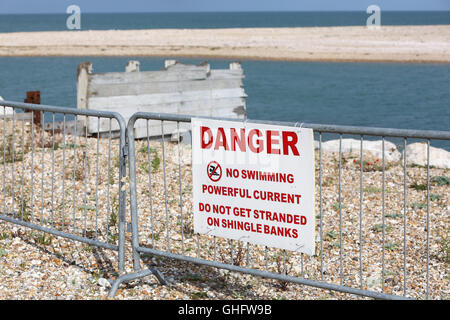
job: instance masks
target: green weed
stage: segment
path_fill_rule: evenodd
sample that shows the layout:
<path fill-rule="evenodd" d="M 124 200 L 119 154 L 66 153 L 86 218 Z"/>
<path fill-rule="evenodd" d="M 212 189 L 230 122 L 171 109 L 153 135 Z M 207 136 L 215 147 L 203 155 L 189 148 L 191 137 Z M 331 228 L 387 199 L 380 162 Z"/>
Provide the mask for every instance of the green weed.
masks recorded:
<path fill-rule="evenodd" d="M 439 246 L 439 252 L 442 259 L 446 264 L 450 264 L 450 232 L 447 230 L 442 233 L 438 233 L 439 238 L 438 242 Z"/>
<path fill-rule="evenodd" d="M 450 177 L 442 176 L 435 176 L 431 178 L 431 182 L 433 182 L 440 186 L 450 185 Z"/>
<path fill-rule="evenodd" d="M 442 196 L 438 194 L 432 194 L 434 193 L 430 194 L 430 200 L 432 201 L 441 200 L 442 198 Z"/>
<path fill-rule="evenodd" d="M 32 236 L 35 242 L 42 245 L 50 245 L 52 241 L 52 239 L 51 237 L 44 234 L 38 235 L 40 234 L 32 233 Z"/>
<path fill-rule="evenodd" d="M 389 251 L 393 251 L 397 249 L 399 245 L 398 243 L 392 242 L 394 243 L 389 243 L 385 245 L 385 249 Z"/>
<path fill-rule="evenodd" d="M 409 206 L 413 209 L 423 209 L 427 207 L 426 203 L 413 203 Z"/>
<path fill-rule="evenodd" d="M 194 273 L 188 273 L 187 275 L 183 276 L 183 280 L 198 282 L 203 281 L 203 277 L 201 275 Z"/>
<path fill-rule="evenodd" d="M 392 218 L 394 219 L 403 217 L 403 215 L 398 213 L 392 213 L 391 214 L 387 214 L 384 216 L 388 218 Z"/>
<path fill-rule="evenodd" d="M 333 209 L 337 211 L 339 210 L 339 207 L 342 209 L 344 209 L 348 207 L 346 206 L 341 203 L 340 206 L 339 206 L 339 203 L 334 203 L 332 206 Z"/>
<path fill-rule="evenodd" d="M 1 232 L 0 235 L 0 240 L 8 239 L 10 238 L 10 234 L 6 232 Z"/>
<path fill-rule="evenodd" d="M 382 188 L 373 186 L 369 186 L 365 188 L 364 187 L 363 191 L 369 193 L 377 193 L 382 192 Z"/>
<path fill-rule="evenodd" d="M 145 146 L 141 147 L 138 151 L 138 152 L 143 153 L 148 153 L 148 152 L 152 153 L 156 153 L 157 149 L 155 148 L 150 147 L 150 149 L 148 146 Z"/>
<path fill-rule="evenodd" d="M 416 182 L 415 182 L 411 184 L 410 183 L 409 187 L 416 190 L 417 191 L 422 191 L 427 190 L 427 184 L 419 184 Z"/>
<path fill-rule="evenodd" d="M 372 225 L 371 230 L 374 232 L 382 232 L 383 228 L 383 224 L 377 224 L 373 226 Z M 392 226 L 385 225 L 385 228 L 384 228 L 386 232 L 388 232 L 392 231 Z"/>
<path fill-rule="evenodd" d="M 155 153 L 154 157 L 151 162 L 152 170 L 152 172 L 154 172 L 158 170 L 159 169 L 161 160 L 157 154 Z"/>
<path fill-rule="evenodd" d="M 331 239 L 336 239 L 338 236 L 338 232 L 334 230 L 330 230 L 332 231 L 327 231 L 326 234 L 326 238 Z"/>
<path fill-rule="evenodd" d="M 148 174 L 149 172 L 149 166 L 147 162 L 144 162 L 140 164 L 139 167 L 141 170 Z"/>

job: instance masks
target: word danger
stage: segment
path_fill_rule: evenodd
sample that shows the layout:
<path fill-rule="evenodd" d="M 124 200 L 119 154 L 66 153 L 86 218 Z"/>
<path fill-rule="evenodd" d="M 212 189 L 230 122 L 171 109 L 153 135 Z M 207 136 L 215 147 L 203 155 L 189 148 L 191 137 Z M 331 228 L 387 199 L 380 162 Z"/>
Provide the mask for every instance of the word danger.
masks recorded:
<path fill-rule="evenodd" d="M 252 129 L 247 132 L 245 128 L 240 128 L 239 132 L 234 128 L 225 129 L 221 127 L 213 130 L 205 125 L 200 127 L 201 148 L 218 150 L 222 149 L 228 151 L 235 151 L 259 153 L 264 151 L 268 154 L 278 154 L 299 156 L 298 145 L 299 144 L 297 132 L 289 131 L 266 130 L 263 132 L 258 129 Z"/>

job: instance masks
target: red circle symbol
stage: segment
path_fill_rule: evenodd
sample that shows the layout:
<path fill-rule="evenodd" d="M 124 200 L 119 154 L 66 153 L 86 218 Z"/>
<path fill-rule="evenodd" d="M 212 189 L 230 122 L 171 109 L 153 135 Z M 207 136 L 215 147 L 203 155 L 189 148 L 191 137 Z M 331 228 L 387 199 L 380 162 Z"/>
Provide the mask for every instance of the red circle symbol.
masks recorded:
<path fill-rule="evenodd" d="M 220 180 L 222 175 L 222 169 L 220 165 L 220 164 L 215 161 L 211 161 L 207 166 L 207 174 L 211 181 L 216 182 Z"/>

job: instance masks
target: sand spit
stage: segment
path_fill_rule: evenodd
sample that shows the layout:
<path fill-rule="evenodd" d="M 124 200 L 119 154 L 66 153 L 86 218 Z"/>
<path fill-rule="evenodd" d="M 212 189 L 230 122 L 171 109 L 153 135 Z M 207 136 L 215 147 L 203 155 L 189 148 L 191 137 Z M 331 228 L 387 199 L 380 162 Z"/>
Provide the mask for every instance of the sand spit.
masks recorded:
<path fill-rule="evenodd" d="M 416 63 L 427 62 L 450 63 L 450 25 L 435 26 L 383 26 L 378 30 L 373 30 L 366 27 L 319 27 L 297 28 L 245 28 L 223 29 L 169 29 L 147 30 L 111 30 L 8 33 L 0 34 L 0 56 L 137 56 L 194 57 L 232 59 L 250 59 L 304 61 L 343 61 L 380 62 L 412 62 Z"/>

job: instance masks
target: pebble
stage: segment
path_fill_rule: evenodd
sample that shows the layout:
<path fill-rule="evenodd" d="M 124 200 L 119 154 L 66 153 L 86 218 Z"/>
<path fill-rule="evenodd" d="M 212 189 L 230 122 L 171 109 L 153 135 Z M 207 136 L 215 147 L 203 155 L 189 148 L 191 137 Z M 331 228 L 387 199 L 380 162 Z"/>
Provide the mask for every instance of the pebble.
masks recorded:
<path fill-rule="evenodd" d="M 33 239 L 41 233 L 0 221 L 0 232 L 20 234 L 0 241 L 0 247 L 9 254 L 0 258 L 0 299 L 106 299 L 110 285 L 108 278 L 117 278 L 117 253 L 54 237 L 48 245 L 35 240 L 32 246 L 22 239 Z M 175 284 L 170 290 L 160 285 L 154 277 L 135 281 L 132 290 L 123 285 L 116 296 L 121 299 L 175 299 L 183 297 L 191 299 L 192 294 L 206 290 L 208 299 L 280 299 L 360 299 L 360 297 L 310 287 L 291 283 L 286 290 L 276 281 L 209 267 L 204 267 L 176 260 L 152 257 L 151 262 L 158 267 L 168 281 Z M 323 224 L 323 252 L 324 274 L 320 272 L 321 260 L 319 255 L 313 257 L 303 256 L 303 268 L 305 278 L 339 284 L 340 262 L 339 239 L 326 236 L 327 232 L 339 234 L 339 216 L 334 208 L 337 201 L 337 164 L 335 155 L 323 152 L 322 220 Z M 362 208 L 363 250 L 363 285 L 380 292 L 382 234 L 371 229 L 381 222 L 381 171 L 364 172 L 364 188 L 373 187 L 364 192 Z M 359 289 L 359 169 L 350 158 L 343 162 L 342 182 L 343 222 L 343 264 L 344 284 Z M 423 298 L 426 287 L 426 267 L 423 262 L 426 253 L 424 225 L 426 221 L 426 209 L 410 208 L 410 204 L 424 202 L 426 191 L 418 191 L 408 187 L 407 263 L 407 280 L 408 294 L 416 298 Z M 442 199 L 433 201 L 430 210 L 431 217 L 430 242 L 430 298 L 446 300 L 450 293 L 448 278 L 450 272 L 441 257 L 438 232 L 448 230 L 448 221 L 442 218 L 449 212 L 450 194 L 448 186 L 437 186 L 432 184 L 431 193 L 441 195 Z M 403 290 L 403 218 L 387 218 L 386 244 L 391 243 L 394 251 L 385 250 L 386 269 L 400 276 L 389 276 L 385 288 L 399 295 Z M 171 216 L 169 228 L 171 243 L 170 252 L 181 253 L 181 238 L 173 235 L 180 234 L 179 216 L 178 169 L 177 145 L 168 143 L 166 148 L 168 205 Z M 192 233 L 192 202 L 191 149 L 181 145 L 181 155 L 183 187 L 184 246 L 188 256 L 197 257 L 197 236 Z M 155 249 L 167 251 L 162 162 L 160 168 L 153 173 L 153 209 L 159 240 L 155 240 Z M 403 213 L 403 168 L 395 162 L 386 173 L 386 190 L 385 197 L 386 213 Z M 150 209 L 146 202 L 139 202 L 141 240 L 142 245 L 151 247 L 150 228 Z M 138 200 L 148 196 L 148 174 L 139 169 L 139 162 L 146 160 L 147 154 L 137 152 L 138 184 Z M 266 271 L 264 248 L 251 245 L 251 263 L 255 269 Z M 101 183 L 99 187 L 99 226 L 106 226 L 107 193 L 102 190 L 107 184 Z M 426 183 L 426 169 L 408 166 L 408 185 L 414 182 L 421 184 Z M 230 241 L 217 238 L 217 260 L 230 262 Z M 200 236 L 201 256 L 212 261 L 214 250 L 212 237 Z M 288 269 L 291 275 L 300 275 L 302 270 L 300 254 L 288 253 Z M 92 192 L 88 209 L 95 205 L 95 160 L 94 156 L 88 186 Z M 279 251 L 268 248 L 268 271 L 278 272 L 276 255 Z M 55 151 L 55 173 L 61 173 L 62 149 Z M 84 183 L 77 183 L 78 206 L 83 206 Z M 129 244 L 127 242 L 126 269 L 128 273 L 133 271 Z M 441 169 L 430 168 L 430 177 L 449 174 Z M 107 141 L 100 140 L 100 154 L 107 155 Z M 88 138 L 88 145 L 95 153 L 97 139 Z M 316 218 L 316 244 L 320 250 L 319 224 Z M 115 185 L 111 190 L 117 196 L 119 176 L 113 176 Z M 43 199 L 49 207 L 44 210 L 45 216 L 50 214 L 51 198 Z M 25 154 L 25 166 L 31 168 L 31 154 Z M 67 180 L 65 188 L 70 196 L 72 189 L 71 180 Z M 160 143 L 151 143 L 162 159 Z M 317 174 L 316 209 L 319 214 L 318 178 Z M 45 174 L 45 185 L 51 186 L 51 174 Z M 61 200 L 61 188 L 57 185 L 54 196 Z M 45 163 L 51 163 L 51 151 L 45 153 Z M 39 198 L 40 183 L 37 178 L 35 198 Z M 102 171 L 108 168 L 107 162 L 100 157 Z M 88 230 L 95 230 L 93 219 L 87 223 Z M 241 262 L 241 266 L 246 266 L 245 245 Z M 145 146 L 145 142 L 137 141 L 136 151 Z M 38 170 L 40 159 L 36 156 L 33 163 Z M 67 165 L 70 170 L 70 152 L 67 148 Z M 96 210 L 87 210 L 91 218 L 95 218 Z M 70 213 L 71 199 L 68 195 L 66 202 Z M 18 178 L 22 166 L 16 166 Z M 187 274 L 199 275 L 187 280 Z M 83 230 L 82 219 L 77 231 Z M 21 264 L 34 267 L 22 269 Z M 100 273 L 102 278 L 92 281 Z M 64 262 L 59 265 L 55 260 Z M 36 200 L 35 206 L 41 203 Z"/>
<path fill-rule="evenodd" d="M 111 286 L 110 282 L 107 279 L 103 278 L 99 278 L 98 283 L 100 286 L 106 288 L 111 287 Z"/>

